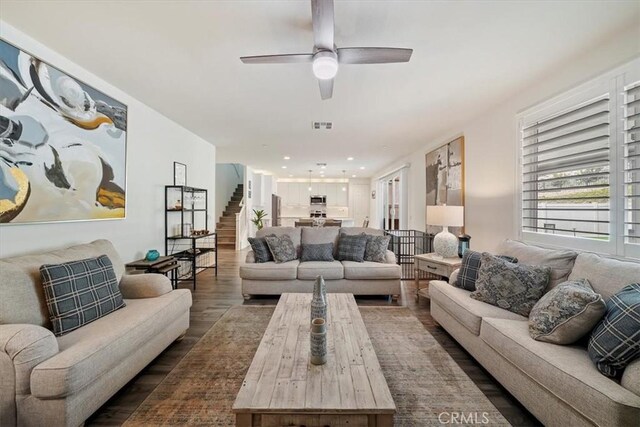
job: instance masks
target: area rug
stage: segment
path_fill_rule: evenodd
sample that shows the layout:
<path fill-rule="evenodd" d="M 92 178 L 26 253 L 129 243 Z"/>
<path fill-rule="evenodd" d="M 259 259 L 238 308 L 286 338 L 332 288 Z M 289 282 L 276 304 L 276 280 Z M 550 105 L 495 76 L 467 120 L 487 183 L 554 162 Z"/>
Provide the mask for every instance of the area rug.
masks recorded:
<path fill-rule="evenodd" d="M 501 414 L 410 311 L 403 307 L 359 307 L 397 408 L 394 420 L 396 426 L 424 426 L 448 424 L 465 425 L 479 424 L 510 425 Z M 274 309 L 274 306 L 238 306 L 230 309 L 205 335 L 156 388 L 126 422 L 125 426 L 157 425 L 162 426 L 192 425 L 235 426 L 235 417 L 231 410 L 233 403 Z"/>

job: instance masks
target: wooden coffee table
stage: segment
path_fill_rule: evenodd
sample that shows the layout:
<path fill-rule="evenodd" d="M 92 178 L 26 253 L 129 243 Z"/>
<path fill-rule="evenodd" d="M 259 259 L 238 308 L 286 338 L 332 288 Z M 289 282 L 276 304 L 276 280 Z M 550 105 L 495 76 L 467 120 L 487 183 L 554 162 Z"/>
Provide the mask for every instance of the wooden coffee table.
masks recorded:
<path fill-rule="evenodd" d="M 325 365 L 312 365 L 309 360 L 310 310 L 311 294 L 285 293 L 280 299 L 244 380 L 233 407 L 236 418 L 236 426 L 262 426 L 303 425 L 307 427 L 347 425 L 351 427 L 366 426 L 392 426 L 396 408 L 368 334 L 352 294 L 328 294 L 328 359 Z"/>

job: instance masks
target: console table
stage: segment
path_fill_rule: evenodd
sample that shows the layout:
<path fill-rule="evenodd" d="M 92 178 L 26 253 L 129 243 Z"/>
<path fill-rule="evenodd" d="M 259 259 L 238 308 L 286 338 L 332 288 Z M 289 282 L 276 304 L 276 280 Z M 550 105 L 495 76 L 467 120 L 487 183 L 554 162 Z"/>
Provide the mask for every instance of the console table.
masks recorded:
<path fill-rule="evenodd" d="M 177 259 L 171 256 L 163 256 L 153 261 L 142 259 L 128 263 L 125 267 L 137 270 L 141 270 L 147 273 L 153 273 L 162 274 L 169 277 L 173 288 L 176 289 L 178 284 L 178 276 L 177 274 L 179 266 Z"/>

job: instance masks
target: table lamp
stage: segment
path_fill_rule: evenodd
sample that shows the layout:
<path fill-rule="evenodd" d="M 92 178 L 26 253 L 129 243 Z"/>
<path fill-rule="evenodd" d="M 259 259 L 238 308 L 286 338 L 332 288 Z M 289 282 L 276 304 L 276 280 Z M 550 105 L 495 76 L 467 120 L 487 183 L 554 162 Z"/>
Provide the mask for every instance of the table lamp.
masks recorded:
<path fill-rule="evenodd" d="M 440 206 L 427 206 L 427 224 L 434 226 L 442 226 L 443 230 L 434 237 L 433 245 L 435 253 L 445 258 L 452 258 L 458 256 L 458 240 L 456 236 L 448 231 L 448 226 L 456 227 L 460 227 L 464 225 L 464 208 L 461 206 L 451 206 L 444 205 Z"/>

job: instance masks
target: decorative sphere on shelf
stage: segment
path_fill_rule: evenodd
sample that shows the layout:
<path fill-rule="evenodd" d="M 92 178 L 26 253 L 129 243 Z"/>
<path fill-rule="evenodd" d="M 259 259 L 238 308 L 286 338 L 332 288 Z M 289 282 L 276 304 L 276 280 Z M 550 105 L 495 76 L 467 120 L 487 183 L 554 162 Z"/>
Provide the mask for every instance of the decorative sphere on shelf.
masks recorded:
<path fill-rule="evenodd" d="M 147 252 L 145 259 L 148 261 L 153 261 L 157 260 L 160 256 L 159 252 L 157 250 L 153 249 Z"/>

